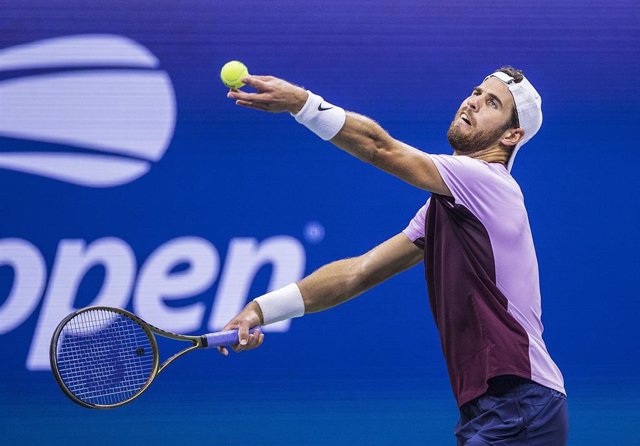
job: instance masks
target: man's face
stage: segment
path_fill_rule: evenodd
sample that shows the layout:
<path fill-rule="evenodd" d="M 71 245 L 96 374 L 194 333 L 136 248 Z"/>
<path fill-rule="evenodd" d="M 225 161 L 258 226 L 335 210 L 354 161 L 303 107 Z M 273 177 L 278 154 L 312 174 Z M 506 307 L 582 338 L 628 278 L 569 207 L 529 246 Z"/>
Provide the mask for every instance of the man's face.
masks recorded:
<path fill-rule="evenodd" d="M 452 122 L 448 131 L 448 140 L 456 153 L 467 155 L 497 145 L 504 133 L 508 129 L 514 107 L 514 100 L 506 85 L 495 77 L 490 77 L 479 86 L 475 88 L 470 96 L 463 101 Z"/>

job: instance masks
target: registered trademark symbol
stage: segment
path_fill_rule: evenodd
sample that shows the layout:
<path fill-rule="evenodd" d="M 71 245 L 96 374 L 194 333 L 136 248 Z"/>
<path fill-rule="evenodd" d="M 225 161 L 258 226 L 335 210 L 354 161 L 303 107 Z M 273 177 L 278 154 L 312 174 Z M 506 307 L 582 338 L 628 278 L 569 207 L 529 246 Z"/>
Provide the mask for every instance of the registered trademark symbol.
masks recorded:
<path fill-rule="evenodd" d="M 305 226 L 303 232 L 305 239 L 310 243 L 315 243 L 313 244 L 320 243 L 324 239 L 325 235 L 325 230 L 323 226 L 319 222 L 315 221 L 309 221 Z"/>

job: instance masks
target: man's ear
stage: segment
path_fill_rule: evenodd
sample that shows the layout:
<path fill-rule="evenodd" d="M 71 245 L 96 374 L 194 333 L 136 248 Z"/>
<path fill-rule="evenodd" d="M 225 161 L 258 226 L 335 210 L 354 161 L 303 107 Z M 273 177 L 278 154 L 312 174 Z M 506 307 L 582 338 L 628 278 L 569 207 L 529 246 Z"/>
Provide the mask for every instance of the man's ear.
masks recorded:
<path fill-rule="evenodd" d="M 521 128 L 512 128 L 505 131 L 500 140 L 503 145 L 507 146 L 511 146 L 515 147 L 518 142 L 521 141 L 524 136 L 524 130 Z"/>

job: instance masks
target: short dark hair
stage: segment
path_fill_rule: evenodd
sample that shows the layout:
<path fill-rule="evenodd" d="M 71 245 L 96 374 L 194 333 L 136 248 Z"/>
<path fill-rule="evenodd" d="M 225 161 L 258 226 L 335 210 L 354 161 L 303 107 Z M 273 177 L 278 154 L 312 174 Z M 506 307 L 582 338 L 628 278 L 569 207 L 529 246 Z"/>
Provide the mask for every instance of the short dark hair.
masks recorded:
<path fill-rule="evenodd" d="M 520 70 L 508 65 L 500 67 L 495 71 L 500 72 L 502 72 L 508 75 L 513 78 L 516 83 L 520 83 L 524 78 L 524 74 L 522 70 Z"/>
<path fill-rule="evenodd" d="M 516 83 L 520 82 L 524 79 L 524 75 L 523 71 L 508 65 L 500 67 L 495 72 L 502 72 L 508 75 L 513 78 Z M 513 107 L 511 119 L 508 125 L 508 128 L 517 128 L 520 126 L 517 111 L 514 103 L 514 109 Z"/>

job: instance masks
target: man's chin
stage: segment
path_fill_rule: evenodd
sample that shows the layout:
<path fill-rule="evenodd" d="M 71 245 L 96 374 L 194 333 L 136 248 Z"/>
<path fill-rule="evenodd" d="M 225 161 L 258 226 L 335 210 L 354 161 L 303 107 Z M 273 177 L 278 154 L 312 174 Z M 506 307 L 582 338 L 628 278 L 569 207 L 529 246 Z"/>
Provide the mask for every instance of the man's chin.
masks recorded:
<path fill-rule="evenodd" d="M 466 138 L 465 135 L 462 135 L 460 129 L 457 128 L 456 124 L 453 124 L 450 128 L 447 135 L 448 141 L 451 146 L 457 154 L 461 154 L 466 155 L 474 152 L 473 144 L 470 144 L 469 138 Z"/>

